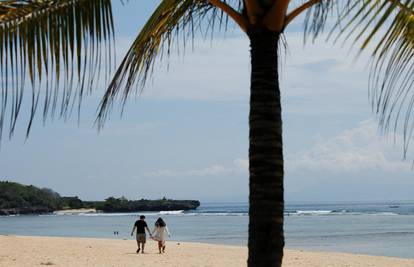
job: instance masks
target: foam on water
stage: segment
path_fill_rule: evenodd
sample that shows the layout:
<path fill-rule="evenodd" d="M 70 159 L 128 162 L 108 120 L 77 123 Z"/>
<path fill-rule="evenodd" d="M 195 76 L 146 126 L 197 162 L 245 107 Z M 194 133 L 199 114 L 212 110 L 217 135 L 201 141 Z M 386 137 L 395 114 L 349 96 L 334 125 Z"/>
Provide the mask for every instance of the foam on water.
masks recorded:
<path fill-rule="evenodd" d="M 324 215 L 329 214 L 333 212 L 332 210 L 298 210 L 297 209 L 296 214 L 301 215 Z"/>
<path fill-rule="evenodd" d="M 162 215 L 179 215 L 184 213 L 184 210 L 178 210 L 176 211 L 160 211 L 159 214 Z"/>

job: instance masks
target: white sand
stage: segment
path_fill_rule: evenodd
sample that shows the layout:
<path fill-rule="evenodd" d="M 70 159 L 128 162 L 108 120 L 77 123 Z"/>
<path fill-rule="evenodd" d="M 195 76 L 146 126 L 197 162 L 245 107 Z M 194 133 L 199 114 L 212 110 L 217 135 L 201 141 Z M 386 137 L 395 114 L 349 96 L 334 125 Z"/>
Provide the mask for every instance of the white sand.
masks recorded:
<path fill-rule="evenodd" d="M 123 267 L 127 266 L 170 267 L 203 267 L 214 266 L 233 267 L 246 266 L 247 249 L 243 247 L 213 245 L 193 243 L 179 243 L 171 241 L 167 242 L 167 250 L 165 254 L 158 255 L 155 241 L 147 241 L 146 254 L 135 254 L 136 242 L 132 240 L 121 240 L 78 238 L 30 237 L 16 236 L 0 236 L 0 266 L 4 267 L 25 266 L 97 266 L 101 267 L 112 266 Z M 284 266 L 291 266 L 320 267 L 324 266 L 339 267 L 367 266 L 384 267 L 414 267 L 414 260 L 384 257 L 337 253 L 325 252 L 309 252 L 285 250 Z"/>

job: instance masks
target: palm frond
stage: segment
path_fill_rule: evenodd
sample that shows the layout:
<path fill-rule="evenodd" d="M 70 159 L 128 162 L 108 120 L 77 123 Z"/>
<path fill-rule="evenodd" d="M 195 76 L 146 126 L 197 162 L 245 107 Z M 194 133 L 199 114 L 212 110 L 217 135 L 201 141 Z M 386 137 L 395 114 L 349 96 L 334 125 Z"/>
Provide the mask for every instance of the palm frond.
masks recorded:
<path fill-rule="evenodd" d="M 406 157 L 410 141 L 413 137 L 414 131 L 414 23 L 414 0 L 359 0 L 333 1 L 323 0 L 308 11 L 305 24 L 306 34 L 317 37 L 326 25 L 329 13 L 335 13 L 338 19 L 331 32 L 331 37 L 335 30 L 339 31 L 336 40 L 342 37 L 346 40 L 361 44 L 360 51 L 372 49 L 371 73 L 369 79 L 369 88 L 374 112 L 378 115 L 380 125 L 386 133 L 392 128 L 395 133 L 404 132 L 404 157 Z"/>
<path fill-rule="evenodd" d="M 100 74 L 100 65 L 105 65 L 105 72 L 111 64 L 111 54 L 113 35 L 112 9 L 110 0 L 7 0 L 0 2 L 0 75 L 1 79 L 0 122 L 0 138 L 6 122 L 6 116 L 10 116 L 10 126 L 9 135 L 12 136 L 21 109 L 21 105 L 25 95 L 31 95 L 31 108 L 27 131 L 29 133 L 39 103 L 39 99 L 43 99 L 43 118 L 50 114 L 55 114 L 59 107 L 59 115 L 64 116 L 70 111 L 76 101 L 80 104 L 83 95 L 90 90 Z M 102 47 L 104 42 L 106 52 L 103 58 Z M 31 90 L 31 94 L 25 92 Z"/>
<path fill-rule="evenodd" d="M 158 56 L 169 55 L 173 44 L 182 40 L 182 46 L 185 47 L 187 42 L 192 42 L 196 33 L 198 32 L 205 35 L 209 32 L 213 33 L 215 28 L 227 25 L 228 18 L 225 14 L 210 4 L 205 0 L 162 0 L 135 40 L 119 67 L 102 100 L 100 106 L 97 121 L 99 127 L 102 127 L 112 106 L 115 99 L 119 96 L 123 105 L 132 92 L 141 92 L 146 81 L 152 72 L 154 63 Z M 222 1 L 227 4 L 235 6 L 235 9 L 242 10 L 242 0 L 227 1 Z"/>

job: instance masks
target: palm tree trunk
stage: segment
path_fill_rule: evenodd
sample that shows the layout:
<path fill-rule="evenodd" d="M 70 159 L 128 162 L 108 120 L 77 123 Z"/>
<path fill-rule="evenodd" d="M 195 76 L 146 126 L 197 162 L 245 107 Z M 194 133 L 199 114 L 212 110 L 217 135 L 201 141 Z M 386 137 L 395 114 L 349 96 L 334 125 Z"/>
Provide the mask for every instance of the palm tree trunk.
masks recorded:
<path fill-rule="evenodd" d="M 251 48 L 251 66 L 252 64 L 250 111 L 249 121 L 250 127 L 249 169 L 250 173 L 249 222 L 249 251 L 248 266 L 281 266 L 282 262 L 284 242 L 283 228 L 284 194 L 283 179 L 284 175 L 283 162 L 281 103 L 278 75 L 278 45 L 280 34 L 262 29 L 255 29 L 249 33 Z"/>

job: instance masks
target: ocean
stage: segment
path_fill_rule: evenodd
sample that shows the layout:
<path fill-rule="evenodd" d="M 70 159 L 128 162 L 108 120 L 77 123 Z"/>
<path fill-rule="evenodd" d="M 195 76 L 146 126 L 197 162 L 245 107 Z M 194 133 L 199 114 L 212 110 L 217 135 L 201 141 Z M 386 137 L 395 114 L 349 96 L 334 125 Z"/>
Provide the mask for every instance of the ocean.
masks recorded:
<path fill-rule="evenodd" d="M 287 248 L 308 250 L 345 252 L 408 258 L 414 258 L 414 202 L 402 201 L 400 202 L 306 203 L 287 203 L 285 211 L 285 232 Z M 159 216 L 164 218 L 172 234 L 172 241 L 177 242 L 185 241 L 246 246 L 247 242 L 248 216 L 248 207 L 246 203 L 203 203 L 198 209 L 193 211 L 152 212 L 132 213 L 95 213 L 6 216 L 0 216 L 0 235 L 26 235 L 128 239 L 132 238 L 130 234 L 134 222 L 139 214 L 144 214 L 150 228 Z M 114 235 L 114 231 L 118 231 L 120 235 Z"/>

